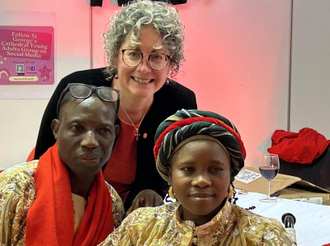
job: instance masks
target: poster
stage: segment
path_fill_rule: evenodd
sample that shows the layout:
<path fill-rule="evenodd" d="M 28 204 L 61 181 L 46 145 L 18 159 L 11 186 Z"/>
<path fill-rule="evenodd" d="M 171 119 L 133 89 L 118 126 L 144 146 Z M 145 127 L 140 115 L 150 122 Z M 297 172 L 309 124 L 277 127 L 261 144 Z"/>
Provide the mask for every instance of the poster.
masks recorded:
<path fill-rule="evenodd" d="M 49 99 L 56 87 L 57 68 L 56 63 L 56 40 L 57 36 L 56 19 L 56 13 L 52 12 L 20 11 L 4 11 L 0 10 L 0 100 L 11 100 L 40 99 Z"/>
<path fill-rule="evenodd" d="M 52 26 L 0 26 L 0 86 L 23 85 L 54 85 L 54 29 Z"/>

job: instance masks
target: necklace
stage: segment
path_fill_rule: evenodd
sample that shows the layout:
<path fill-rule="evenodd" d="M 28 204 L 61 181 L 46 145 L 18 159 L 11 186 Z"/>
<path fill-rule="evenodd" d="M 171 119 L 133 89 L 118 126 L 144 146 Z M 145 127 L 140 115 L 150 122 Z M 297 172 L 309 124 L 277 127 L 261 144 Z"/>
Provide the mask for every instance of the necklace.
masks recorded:
<path fill-rule="evenodd" d="M 136 132 L 134 135 L 135 135 L 136 140 L 137 142 L 140 135 L 139 130 L 140 124 L 143 120 L 149 108 L 149 105 L 147 108 L 142 117 L 138 127 L 136 127 L 131 119 L 123 105 L 120 102 L 120 104 L 122 107 L 124 111 L 124 112 L 131 123 L 131 125 L 135 128 Z"/>

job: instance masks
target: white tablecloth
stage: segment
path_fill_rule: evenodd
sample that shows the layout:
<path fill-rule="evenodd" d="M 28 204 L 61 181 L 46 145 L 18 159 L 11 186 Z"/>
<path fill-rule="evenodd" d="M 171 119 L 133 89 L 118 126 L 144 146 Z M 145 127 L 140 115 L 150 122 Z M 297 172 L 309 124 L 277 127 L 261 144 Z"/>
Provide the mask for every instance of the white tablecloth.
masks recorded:
<path fill-rule="evenodd" d="M 278 198 L 278 203 L 263 203 L 258 200 L 266 196 L 267 195 L 250 192 L 245 195 L 237 195 L 238 199 L 236 204 L 244 208 L 252 206 L 257 207 L 252 212 L 262 215 L 262 216 L 274 218 L 281 222 L 282 215 L 285 213 L 291 213 L 296 217 L 295 231 L 296 229 L 297 244 L 300 246 L 319 246 L 330 243 L 330 206 L 320 205 Z"/>

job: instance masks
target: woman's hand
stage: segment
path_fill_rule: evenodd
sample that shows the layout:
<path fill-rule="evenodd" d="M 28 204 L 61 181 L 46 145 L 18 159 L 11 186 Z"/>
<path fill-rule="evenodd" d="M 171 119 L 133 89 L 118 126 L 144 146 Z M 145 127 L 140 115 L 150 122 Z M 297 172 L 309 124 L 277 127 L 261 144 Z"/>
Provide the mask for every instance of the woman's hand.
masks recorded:
<path fill-rule="evenodd" d="M 153 207 L 158 206 L 163 204 L 163 200 L 161 196 L 153 190 L 149 189 L 147 189 L 138 193 L 136 197 L 135 197 L 129 210 L 129 212 L 130 212 L 140 207 Z"/>

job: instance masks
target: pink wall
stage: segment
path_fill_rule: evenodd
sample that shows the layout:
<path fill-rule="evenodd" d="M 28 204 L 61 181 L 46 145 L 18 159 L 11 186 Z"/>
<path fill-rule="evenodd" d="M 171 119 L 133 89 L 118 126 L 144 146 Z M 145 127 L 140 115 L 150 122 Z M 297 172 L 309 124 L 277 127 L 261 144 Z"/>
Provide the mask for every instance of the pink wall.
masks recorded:
<path fill-rule="evenodd" d="M 289 114 L 291 131 L 298 131 L 303 127 L 311 127 L 330 138 L 328 106 L 330 102 L 329 91 L 329 25 L 329 14 L 330 2 L 326 0 L 313 1 L 305 0 L 188 0 L 188 4 L 176 6 L 186 27 L 186 62 L 177 78 L 179 82 L 193 89 L 196 93 L 200 109 L 216 111 L 232 120 L 240 131 L 248 152 L 247 165 L 256 165 L 259 151 L 265 152 L 270 145 L 270 137 L 275 129 L 287 129 Z M 23 24 L 28 25 L 37 25 L 55 16 L 55 81 L 74 71 L 107 65 L 100 36 L 105 30 L 110 17 L 118 7 L 111 5 L 109 0 L 104 0 L 102 8 L 88 6 L 85 0 L 59 0 L 53 1 L 31 0 L 0 0 L 0 24 L 7 25 Z M 38 88 L 32 86 L 16 87 L 12 90 L 12 94 L 4 92 L 7 88 L 1 86 L 0 95 L 18 95 L 20 89 L 30 95 L 31 100 L 0 100 L 0 166 L 0 170 L 24 161 L 34 146 L 42 114 L 54 87 Z M 29 14 L 33 18 L 6 18 L 3 13 L 12 11 Z M 291 3 L 293 3 L 292 62 L 290 66 L 290 31 Z M 291 103 L 289 106 L 289 83 L 291 79 Z M 291 65 L 292 69 L 291 78 L 289 72 Z"/>
<path fill-rule="evenodd" d="M 289 67 L 290 23 L 291 6 L 288 0 L 188 0 L 188 4 L 176 6 L 186 27 L 186 37 L 185 50 L 186 60 L 176 80 L 195 91 L 200 109 L 215 111 L 227 117 L 234 122 L 240 131 L 248 152 L 247 165 L 256 165 L 258 155 L 260 151 L 264 152 L 270 145 L 269 138 L 275 129 L 287 129 Z M 55 14 L 55 57 L 56 81 L 73 71 L 106 65 L 101 35 L 106 29 L 110 16 L 119 8 L 111 5 L 109 0 L 104 0 L 102 8 L 88 6 L 84 0 L 66 1 L 62 0 L 45 2 L 40 0 L 0 0 L 0 11 L 12 11 L 37 12 L 35 18 L 49 12 Z M 4 166 L 10 166 L 24 161 L 34 146 L 40 121 L 47 100 L 0 100 L 0 114 L 7 116 L 0 118 L 0 170 Z M 38 97 L 41 88 L 25 87 Z M 54 89 L 50 87 L 47 99 Z M 7 19 L 11 23 L 15 20 Z M 27 19 L 24 23 L 29 24 Z"/>

